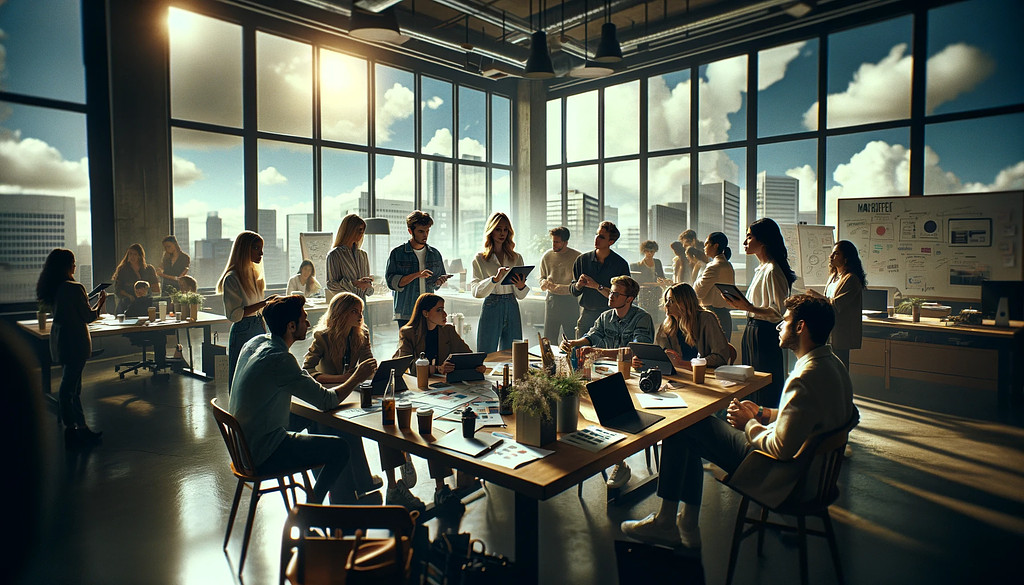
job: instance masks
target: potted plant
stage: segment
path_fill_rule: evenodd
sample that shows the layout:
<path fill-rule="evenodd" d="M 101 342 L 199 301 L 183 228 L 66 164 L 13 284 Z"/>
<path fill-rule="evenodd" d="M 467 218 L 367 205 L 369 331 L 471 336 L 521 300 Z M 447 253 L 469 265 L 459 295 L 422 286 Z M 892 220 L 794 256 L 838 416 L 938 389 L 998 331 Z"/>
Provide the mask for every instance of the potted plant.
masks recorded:
<path fill-rule="evenodd" d="M 558 396 L 556 424 L 557 432 L 575 432 L 578 426 L 580 396 L 586 389 L 585 382 L 578 373 L 567 371 L 561 371 L 550 377 L 551 382 Z"/>
<path fill-rule="evenodd" d="M 525 445 L 542 446 L 556 440 L 556 418 L 558 395 L 551 378 L 538 371 L 532 371 L 515 383 L 511 392 L 511 398 L 516 420 L 516 441 Z"/>
<path fill-rule="evenodd" d="M 912 314 L 912 322 L 919 322 L 921 315 L 921 306 L 925 301 L 925 299 L 914 297 L 903 297 L 901 299 L 896 307 L 895 311 L 902 314 Z"/>
<path fill-rule="evenodd" d="M 183 298 L 186 293 L 175 290 L 169 295 L 172 306 L 172 309 L 178 321 L 184 320 L 184 317 L 182 309 L 183 304 Z"/>
<path fill-rule="evenodd" d="M 46 303 L 42 301 L 39 301 L 38 304 L 37 316 L 38 326 L 40 330 L 45 330 L 46 328 L 48 314 L 51 312 L 51 307 Z"/>
<path fill-rule="evenodd" d="M 198 311 L 200 306 L 206 298 L 196 292 L 183 293 L 182 300 L 183 303 L 189 306 L 190 315 L 190 319 L 194 322 L 198 320 Z"/>

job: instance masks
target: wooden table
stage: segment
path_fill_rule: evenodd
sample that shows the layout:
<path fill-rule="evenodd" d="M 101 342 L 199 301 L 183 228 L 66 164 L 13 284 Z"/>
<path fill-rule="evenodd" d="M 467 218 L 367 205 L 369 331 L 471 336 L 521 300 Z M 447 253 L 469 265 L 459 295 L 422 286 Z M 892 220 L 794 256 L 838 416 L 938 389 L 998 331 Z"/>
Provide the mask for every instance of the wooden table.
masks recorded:
<path fill-rule="evenodd" d="M 152 333 L 197 327 L 204 328 L 204 343 L 212 343 L 211 326 L 230 323 L 226 316 L 200 311 L 196 322 L 170 320 L 158 321 L 153 325 L 124 325 L 118 324 L 114 315 L 105 314 L 89 325 L 90 334 L 93 338 L 138 333 Z M 52 363 L 49 344 L 52 322 L 50 318 L 45 329 L 40 331 L 37 320 L 25 320 L 17 322 L 18 326 L 32 341 L 40 365 L 41 375 L 41 387 L 45 397 L 51 394 L 51 371 Z M 182 369 L 186 373 L 207 379 L 207 374 L 197 369 L 190 345 L 190 361 L 193 367 Z"/>
<path fill-rule="evenodd" d="M 380 416 L 368 415 L 349 420 L 319 410 L 297 399 L 293 400 L 291 412 L 311 420 L 359 436 L 367 437 L 385 445 L 440 462 L 511 490 L 515 492 L 515 544 L 514 559 L 527 582 L 537 582 L 539 573 L 539 501 L 548 499 L 572 487 L 632 454 L 649 447 L 727 406 L 731 399 L 744 397 L 768 384 L 772 378 L 768 373 L 759 373 L 749 381 L 724 389 L 709 371 L 704 384 L 695 386 L 687 376 L 685 384 L 675 390 L 687 401 L 688 409 L 661 409 L 652 411 L 666 418 L 637 434 L 627 434 L 625 439 L 595 454 L 557 441 L 543 447 L 555 453 L 513 470 L 480 461 L 464 454 L 435 447 L 431 444 L 440 436 L 420 436 L 414 419 L 411 430 L 401 431 L 396 427 L 383 427 Z M 580 428 L 599 423 L 595 412 L 587 397 L 582 397 Z M 511 361 L 507 351 L 489 355 L 488 362 Z M 510 415 L 504 417 L 507 432 L 515 435 L 515 417 Z M 632 393 L 638 394 L 638 377 L 634 374 L 628 385 Z M 346 404 L 358 406 L 358 394 L 346 399 Z M 406 376 L 410 388 L 415 388 L 415 376 Z M 667 376 L 672 382 L 682 382 L 684 378 Z M 485 428 L 477 432 L 490 433 L 493 429 Z"/>

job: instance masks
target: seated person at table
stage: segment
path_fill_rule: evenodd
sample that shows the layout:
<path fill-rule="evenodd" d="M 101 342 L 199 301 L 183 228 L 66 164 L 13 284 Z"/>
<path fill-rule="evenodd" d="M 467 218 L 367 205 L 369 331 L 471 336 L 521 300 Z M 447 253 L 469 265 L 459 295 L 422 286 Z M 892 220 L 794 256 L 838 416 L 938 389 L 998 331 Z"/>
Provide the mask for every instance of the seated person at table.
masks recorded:
<path fill-rule="evenodd" d="M 368 362 L 375 363 L 368 338 L 368 330 L 363 322 L 363 301 L 355 294 L 343 292 L 334 296 L 313 331 L 313 340 L 303 360 L 302 368 L 321 384 L 351 384 L 353 388 L 373 375 L 376 368 L 360 370 L 360 364 Z M 333 429 L 319 429 L 320 432 L 338 435 L 348 443 L 350 455 L 349 471 L 340 478 L 338 487 L 332 497 L 333 503 L 350 503 L 339 497 L 343 491 L 346 498 L 351 494 L 361 495 L 378 490 L 383 484 L 382 479 L 371 474 L 360 437 Z"/>
<path fill-rule="evenodd" d="M 699 354 L 706 359 L 708 368 L 714 368 L 727 363 L 729 354 L 728 344 L 716 315 L 712 312 L 700 306 L 694 290 L 688 283 L 677 283 L 665 291 L 663 298 L 666 319 L 656 332 L 655 343 L 664 349 L 666 354 L 676 369 L 691 369 L 690 360 Z M 642 361 L 637 357 L 633 357 L 633 368 L 643 369 Z"/>
<path fill-rule="evenodd" d="M 419 296 L 413 308 L 412 318 L 399 332 L 399 347 L 394 357 L 414 355 L 418 357 L 422 352 L 430 363 L 430 375 L 445 375 L 454 370 L 455 366 L 451 361 L 438 362 L 454 353 L 468 353 L 472 351 L 452 325 L 446 323 L 445 300 L 434 293 L 424 293 Z M 448 466 L 428 460 L 429 476 L 435 480 L 435 506 L 461 512 L 464 508 L 460 500 L 445 483 L 445 478 L 452 475 L 452 470 Z M 416 375 L 416 367 L 414 361 L 410 368 L 410 374 Z M 478 369 L 481 373 L 486 371 L 486 366 L 481 365 Z M 382 462 L 384 457 L 382 446 Z"/>
<path fill-rule="evenodd" d="M 852 386 L 848 372 L 826 343 L 835 322 L 834 313 L 828 301 L 807 295 L 794 295 L 784 301 L 785 311 L 780 333 L 779 347 L 793 350 L 798 359 L 784 386 L 779 408 L 763 408 L 748 400 L 732 402 L 728 408 L 728 423 L 711 415 L 664 440 L 658 494 L 662 499 L 660 510 L 641 520 L 622 522 L 621 529 L 625 535 L 640 541 L 692 548 L 700 547 L 699 517 L 704 479 L 701 458 L 707 459 L 731 474 L 752 450 L 762 450 L 781 460 L 792 459 L 807 439 L 844 427 L 853 416 Z M 679 501 L 683 502 L 682 513 L 678 515 Z"/>
<path fill-rule="evenodd" d="M 618 351 L 632 342 L 652 343 L 654 339 L 654 327 L 651 315 L 633 303 L 640 291 L 640 285 L 629 276 L 618 276 L 611 279 L 610 291 L 607 302 L 609 309 L 601 314 L 588 333 L 580 339 L 570 340 L 564 338 L 560 346 L 562 350 L 567 352 L 582 348 L 579 352 L 581 361 L 590 353 L 595 354 L 595 359 L 600 357 L 615 358 Z M 609 488 L 617 489 L 627 484 L 631 475 L 630 467 L 624 461 L 617 464 L 607 482 Z"/>
<path fill-rule="evenodd" d="M 152 298 L 150 295 L 150 284 L 144 280 L 140 280 L 135 283 L 134 288 L 135 298 L 127 306 L 124 313 L 126 317 L 130 318 L 135 317 L 147 317 L 149 307 L 155 306 Z"/>
<path fill-rule="evenodd" d="M 244 344 L 239 356 L 230 394 L 228 410 L 238 421 L 246 437 L 258 474 L 269 475 L 298 466 L 322 465 L 312 493 L 307 496 L 307 503 L 322 504 L 328 491 L 345 469 L 349 459 L 349 446 L 341 437 L 288 432 L 292 396 L 325 410 L 335 407 L 348 396 L 360 381 L 371 374 L 377 365 L 371 358 L 358 364 L 347 382 L 327 389 L 301 369 L 289 350 L 294 343 L 305 338 L 310 325 L 304 307 L 305 300 L 300 294 L 271 298 L 263 308 L 262 316 L 271 334 L 255 336 Z"/>

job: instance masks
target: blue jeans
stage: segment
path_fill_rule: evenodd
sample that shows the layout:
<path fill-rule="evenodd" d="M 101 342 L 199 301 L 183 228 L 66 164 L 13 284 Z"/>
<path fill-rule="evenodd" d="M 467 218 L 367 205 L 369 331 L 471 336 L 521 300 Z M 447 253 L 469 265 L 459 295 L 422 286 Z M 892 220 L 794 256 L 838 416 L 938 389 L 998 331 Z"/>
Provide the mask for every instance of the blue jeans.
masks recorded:
<path fill-rule="evenodd" d="M 229 333 L 229 342 L 228 355 L 229 359 L 228 386 L 230 392 L 231 384 L 236 365 L 242 348 L 246 342 L 258 335 L 265 334 L 266 332 L 263 320 L 261 315 L 257 314 L 248 317 L 244 317 L 241 321 L 232 324 Z"/>
<path fill-rule="evenodd" d="M 499 349 L 511 349 L 513 340 L 522 339 L 522 325 L 518 302 L 514 294 L 491 294 L 484 299 L 482 310 L 478 325 L 477 344 L 477 352 L 491 353 Z"/>
<path fill-rule="evenodd" d="M 322 504 L 329 490 L 341 474 L 349 460 L 349 447 L 345 440 L 340 437 L 289 433 L 280 445 L 264 462 L 257 466 L 258 473 L 270 475 L 298 467 L 305 467 L 309 469 L 322 466 L 316 477 L 313 493 L 307 496 L 307 503 Z"/>
<path fill-rule="evenodd" d="M 708 417 L 663 440 L 657 495 L 669 501 L 681 501 L 689 504 L 700 505 L 704 480 L 701 458 L 716 464 L 728 473 L 733 473 L 753 447 L 746 440 L 745 433 L 716 417 Z"/>

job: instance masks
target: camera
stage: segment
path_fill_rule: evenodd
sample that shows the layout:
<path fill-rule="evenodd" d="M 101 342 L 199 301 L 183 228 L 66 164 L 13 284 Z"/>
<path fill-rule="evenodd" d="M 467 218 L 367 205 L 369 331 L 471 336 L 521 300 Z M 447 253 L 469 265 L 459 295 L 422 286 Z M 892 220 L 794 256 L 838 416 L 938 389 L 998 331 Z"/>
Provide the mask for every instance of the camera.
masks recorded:
<path fill-rule="evenodd" d="M 662 384 L 662 374 L 659 368 L 655 367 L 641 373 L 639 380 L 639 387 L 644 393 L 657 392 L 660 388 Z"/>

